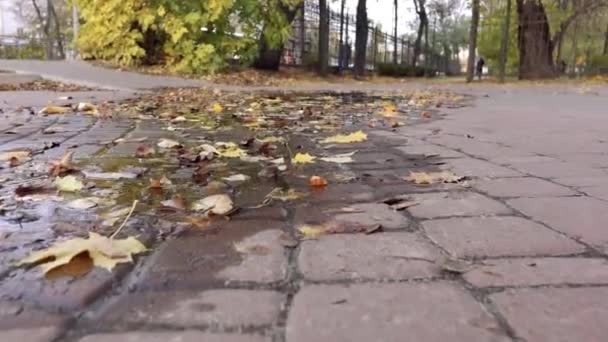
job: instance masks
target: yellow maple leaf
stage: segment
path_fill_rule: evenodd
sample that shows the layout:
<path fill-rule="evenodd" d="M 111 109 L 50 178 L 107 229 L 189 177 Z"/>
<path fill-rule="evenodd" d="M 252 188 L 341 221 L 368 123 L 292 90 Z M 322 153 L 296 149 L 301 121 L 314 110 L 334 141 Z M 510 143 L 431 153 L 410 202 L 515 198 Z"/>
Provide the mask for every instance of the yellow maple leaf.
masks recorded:
<path fill-rule="evenodd" d="M 62 178 L 61 177 L 57 177 L 54 182 L 55 185 L 59 191 L 70 192 L 76 192 L 82 189 L 84 186 L 83 182 L 79 180 L 73 175 L 69 175 Z"/>
<path fill-rule="evenodd" d="M 215 113 L 219 113 L 223 112 L 224 109 L 222 105 L 218 103 L 215 103 L 212 108 Z"/>
<path fill-rule="evenodd" d="M 447 171 L 443 171 L 441 172 L 434 172 L 430 173 L 422 172 L 410 172 L 409 176 L 404 178 L 404 180 L 417 184 L 424 184 L 447 183 L 456 183 L 464 179 L 464 177 L 455 175 L 454 173 Z"/>
<path fill-rule="evenodd" d="M 223 143 L 219 144 L 218 143 L 216 149 L 218 154 L 223 157 L 230 158 L 238 158 L 246 156 L 247 154 L 244 150 L 240 149 L 235 143 L 231 142 L 227 143 Z"/>
<path fill-rule="evenodd" d="M 36 264 L 40 263 L 42 270 L 47 273 L 56 268 L 70 263 L 75 256 L 86 252 L 89 256 L 95 266 L 101 267 L 111 271 L 118 263 L 133 262 L 132 255 L 144 252 L 147 249 L 140 241 L 133 237 L 129 237 L 125 239 L 111 239 L 92 232 L 90 232 L 88 239 L 79 238 L 75 238 L 56 243 L 44 250 L 33 252 L 28 256 L 17 263 L 18 267 L 25 264 Z"/>
<path fill-rule="evenodd" d="M 39 111 L 39 114 L 48 114 L 46 115 L 53 114 L 64 114 L 68 112 L 72 111 L 72 109 L 68 107 L 52 106 L 46 106 Z"/>
<path fill-rule="evenodd" d="M 298 232 L 306 238 L 310 238 L 313 239 L 318 237 L 326 232 L 326 228 L 324 226 L 320 225 L 304 225 L 297 228 Z"/>
<path fill-rule="evenodd" d="M 321 142 L 325 143 L 348 143 L 361 142 L 367 140 L 367 134 L 360 130 L 347 135 L 341 134 L 340 134 L 327 138 Z"/>
<path fill-rule="evenodd" d="M 316 157 L 311 155 L 307 153 L 297 153 L 295 157 L 293 158 L 292 159 L 292 163 L 295 164 L 302 164 L 313 163 L 316 158 Z"/>

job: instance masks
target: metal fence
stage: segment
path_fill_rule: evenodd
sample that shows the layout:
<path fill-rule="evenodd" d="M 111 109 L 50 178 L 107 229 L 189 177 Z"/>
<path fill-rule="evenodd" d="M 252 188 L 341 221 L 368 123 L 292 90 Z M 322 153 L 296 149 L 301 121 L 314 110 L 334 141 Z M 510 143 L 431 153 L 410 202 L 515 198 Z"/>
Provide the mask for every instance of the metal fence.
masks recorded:
<path fill-rule="evenodd" d="M 303 9 L 304 14 L 294 20 L 292 34 L 284 48 L 282 65 L 312 67 L 317 65 L 319 22 L 319 7 L 316 0 L 306 0 Z M 396 37 L 379 29 L 373 22 L 368 22 L 368 38 L 366 56 L 366 68 L 371 71 L 376 70 L 379 63 L 389 63 L 407 66 L 411 66 L 414 52 L 414 42 L 404 37 Z M 353 14 L 330 11 L 329 16 L 329 67 L 348 69 L 354 67 L 354 61 L 356 25 L 356 18 Z M 422 52 L 419 57 L 417 65 L 427 67 L 441 73 L 457 73 L 461 70 L 459 63 L 430 50 L 425 52 L 422 45 Z M 397 49 L 395 57 L 395 40 Z"/>

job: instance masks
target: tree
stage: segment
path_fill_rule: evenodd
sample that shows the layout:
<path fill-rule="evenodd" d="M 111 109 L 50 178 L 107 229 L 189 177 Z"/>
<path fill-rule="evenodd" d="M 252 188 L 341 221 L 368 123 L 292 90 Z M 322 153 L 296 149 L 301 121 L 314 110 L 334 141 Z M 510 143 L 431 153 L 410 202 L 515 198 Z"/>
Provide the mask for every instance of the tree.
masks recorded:
<path fill-rule="evenodd" d="M 14 12 L 31 30 L 34 36 L 40 36 L 44 42 L 46 59 L 65 58 L 65 53 L 64 42 L 66 38 L 62 28 L 68 26 L 68 19 L 66 15 L 66 3 L 59 1 L 56 6 L 54 2 L 50 0 L 40 2 L 37 0 L 21 1 L 15 3 Z"/>
<path fill-rule="evenodd" d="M 318 49 L 318 58 L 319 62 L 318 69 L 320 75 L 323 76 L 327 75 L 328 71 L 329 55 L 329 9 L 327 4 L 327 0 L 319 0 L 319 26 Z"/>
<path fill-rule="evenodd" d="M 257 5 L 253 5 L 260 8 L 260 12 L 256 15 L 252 17 L 263 22 L 263 29 L 259 39 L 259 52 L 256 60 L 254 64 L 255 68 L 270 70 L 277 70 L 279 69 L 284 43 L 288 38 L 291 32 L 291 24 L 295 18 L 297 13 L 301 9 L 299 5 L 302 0 L 268 0 L 264 3 L 268 6 Z"/>
<path fill-rule="evenodd" d="M 608 0 L 575 0 L 569 1 L 557 0 L 557 5 L 565 14 L 558 22 L 557 28 L 552 35 L 545 5 L 541 0 L 516 0 L 517 4 L 518 24 L 519 73 L 519 79 L 536 79 L 549 78 L 555 76 L 554 60 L 553 56 L 555 48 L 558 47 L 558 58 L 561 58 L 561 45 L 565 34 L 572 23 L 582 16 L 590 14 L 608 7 Z"/>
<path fill-rule="evenodd" d="M 428 33 L 428 17 L 426 12 L 425 5 L 426 0 L 414 0 L 415 10 L 418 16 L 419 24 L 417 31 L 416 39 L 414 43 L 414 49 L 412 59 L 412 66 L 416 67 L 421 51 L 422 46 L 421 46 L 423 34 L 427 31 Z"/>
<path fill-rule="evenodd" d="M 394 0 L 394 36 L 393 57 L 393 63 L 396 64 L 398 63 L 398 38 L 397 40 L 398 34 L 398 0 Z"/>
<path fill-rule="evenodd" d="M 604 55 L 608 55 L 608 25 L 607 25 L 604 36 L 604 40 L 603 53 Z"/>
<path fill-rule="evenodd" d="M 366 65 L 366 54 L 368 34 L 368 22 L 367 13 L 366 0 L 358 0 L 357 10 L 356 17 L 356 26 L 355 49 L 355 65 L 354 69 L 356 78 L 363 77 L 365 73 Z"/>
<path fill-rule="evenodd" d="M 500 59 L 499 70 L 499 81 L 504 83 L 505 78 L 506 66 L 508 53 L 509 37 L 510 24 L 511 12 L 511 0 L 507 0 L 507 6 L 505 16 L 505 21 L 503 33 L 501 41 Z"/>
<path fill-rule="evenodd" d="M 467 82 L 471 82 L 474 78 L 475 66 L 476 51 L 477 43 L 477 36 L 479 23 L 480 9 L 480 0 L 472 0 L 472 10 L 471 25 L 469 39 L 469 52 L 467 66 L 467 76 L 466 78 Z"/>

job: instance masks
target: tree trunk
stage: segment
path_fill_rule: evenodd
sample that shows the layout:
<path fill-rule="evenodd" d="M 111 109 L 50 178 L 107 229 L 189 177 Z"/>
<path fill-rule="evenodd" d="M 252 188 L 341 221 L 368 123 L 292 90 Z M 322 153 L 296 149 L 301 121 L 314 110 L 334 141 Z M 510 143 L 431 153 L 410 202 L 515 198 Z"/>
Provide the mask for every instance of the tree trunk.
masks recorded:
<path fill-rule="evenodd" d="M 426 77 L 431 76 L 429 75 L 430 65 L 430 51 L 428 25 L 428 21 L 426 26 L 425 24 L 425 30 L 424 35 L 425 39 L 424 54 L 424 66 L 425 68 L 424 73 Z"/>
<path fill-rule="evenodd" d="M 54 25 L 54 33 L 55 37 L 54 38 L 57 44 L 57 48 L 60 59 L 65 59 L 65 51 L 63 42 L 63 38 L 61 33 L 61 29 L 57 14 L 55 10 L 54 6 L 51 0 L 48 0 L 47 2 L 49 17 L 47 20 L 53 19 Z"/>
<path fill-rule="evenodd" d="M 520 55 L 519 62 L 519 79 L 537 79 L 550 78 L 555 76 L 553 60 L 553 52 L 554 48 L 550 33 L 549 24 L 544 6 L 540 1 L 534 0 L 517 0 L 518 25 L 518 46 Z"/>
<path fill-rule="evenodd" d="M 367 15 L 366 0 L 358 0 L 357 12 L 356 19 L 356 30 L 355 53 L 355 77 L 363 77 L 365 73 L 366 65 L 366 55 L 368 32 L 368 22 Z"/>
<path fill-rule="evenodd" d="M 480 12 L 480 0 L 473 0 L 472 5 L 472 14 L 470 31 L 469 40 L 469 51 L 467 67 L 467 74 L 466 81 L 470 82 L 474 79 L 475 66 L 477 39 L 478 28 Z"/>
<path fill-rule="evenodd" d="M 425 8 L 425 0 L 414 0 L 415 10 L 418 15 L 419 19 L 419 24 L 416 39 L 414 43 L 414 46 L 412 60 L 412 66 L 415 68 L 421 52 L 421 46 L 423 34 L 425 29 L 428 25 L 428 19 Z"/>
<path fill-rule="evenodd" d="M 499 81 L 503 84 L 505 80 L 506 66 L 508 55 L 509 38 L 510 28 L 511 8 L 512 2 L 511 0 L 507 0 L 507 6 L 506 10 L 505 21 L 502 38 L 501 45 L 500 55 L 499 74 Z"/>
<path fill-rule="evenodd" d="M 318 47 L 318 71 L 321 76 L 325 76 L 328 72 L 329 54 L 329 10 L 327 4 L 327 0 L 319 0 L 319 24 Z"/>
<path fill-rule="evenodd" d="M 72 18 L 73 36 L 73 40 L 72 42 L 74 50 L 74 59 L 77 59 L 79 55 L 78 50 L 78 38 L 80 29 L 79 14 L 79 10 L 77 5 L 75 1 L 72 5 Z"/>
<path fill-rule="evenodd" d="M 268 42 L 265 31 L 267 29 L 263 29 L 260 39 L 259 46 L 259 51 L 257 59 L 254 64 L 255 68 L 267 70 L 278 70 L 280 66 L 284 43 L 282 43 L 277 46 L 271 46 Z M 298 7 L 292 8 L 279 2 L 278 10 L 285 16 L 286 20 L 290 23 L 294 20 L 297 13 L 300 8 Z"/>
<path fill-rule="evenodd" d="M 608 55 L 608 24 L 605 33 L 604 42 L 603 53 L 604 55 Z"/>
<path fill-rule="evenodd" d="M 398 34 L 398 0 L 394 0 L 394 45 L 393 50 L 394 48 L 393 55 L 393 63 L 396 64 L 398 63 L 398 52 L 397 54 L 398 46 L 398 42 L 397 38 Z"/>
<path fill-rule="evenodd" d="M 47 10 L 47 16 L 46 20 L 44 18 L 36 0 L 32 0 L 32 4 L 41 27 L 42 27 L 44 39 L 46 47 L 45 52 L 47 60 L 51 60 L 54 56 L 53 51 L 53 44 L 52 40 L 50 36 L 50 18 L 48 15 L 48 7 Z"/>
<path fill-rule="evenodd" d="M 571 67 L 569 75 L 570 78 L 574 78 L 576 75 L 577 60 L 578 50 L 578 39 L 579 23 L 575 22 L 574 26 L 574 30 L 572 36 L 572 51 L 570 59 L 570 65 Z"/>

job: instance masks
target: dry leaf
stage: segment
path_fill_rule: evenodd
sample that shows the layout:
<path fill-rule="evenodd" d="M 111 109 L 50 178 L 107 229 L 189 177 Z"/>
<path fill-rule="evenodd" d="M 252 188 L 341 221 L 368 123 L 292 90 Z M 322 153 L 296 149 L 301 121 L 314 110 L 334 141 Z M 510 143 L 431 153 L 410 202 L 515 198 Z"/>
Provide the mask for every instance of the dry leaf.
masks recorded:
<path fill-rule="evenodd" d="M 53 114 L 64 114 L 69 112 L 73 110 L 72 109 L 68 107 L 52 106 L 46 106 L 39 111 L 39 114 L 48 114 L 46 115 Z"/>
<path fill-rule="evenodd" d="M 465 177 L 455 175 L 454 173 L 447 171 L 440 172 L 434 172 L 430 173 L 422 172 L 410 172 L 409 176 L 403 179 L 407 181 L 416 184 L 425 184 L 448 183 L 456 183 L 461 181 L 465 179 Z"/>
<path fill-rule="evenodd" d="M 18 197 L 23 197 L 32 195 L 37 194 L 47 194 L 51 192 L 52 190 L 44 186 L 32 185 L 19 185 L 15 190 L 15 195 Z"/>
<path fill-rule="evenodd" d="M 286 190 L 279 188 L 274 188 L 266 197 L 266 199 L 275 200 L 280 200 L 284 202 L 294 200 L 296 200 L 304 196 L 305 196 L 305 194 L 301 192 L 296 191 L 293 189 Z"/>
<path fill-rule="evenodd" d="M 197 216 L 187 217 L 187 222 L 198 228 L 205 228 L 209 226 L 211 222 L 210 218 Z"/>
<path fill-rule="evenodd" d="M 234 211 L 234 205 L 231 199 L 228 195 L 224 194 L 217 194 L 202 199 L 192 204 L 192 210 L 199 211 L 210 212 L 217 215 L 225 215 L 229 214 Z"/>
<path fill-rule="evenodd" d="M 341 164 L 354 162 L 353 158 L 351 157 L 358 151 L 354 151 L 349 153 L 339 154 L 333 156 L 320 158 L 322 161 L 336 163 Z"/>
<path fill-rule="evenodd" d="M 223 112 L 224 109 L 222 105 L 218 103 L 215 103 L 212 108 L 215 113 L 219 113 Z"/>
<path fill-rule="evenodd" d="M 169 149 L 172 148 L 177 148 L 182 146 L 180 143 L 174 140 L 168 139 L 160 139 L 157 145 L 158 147 L 163 148 Z"/>
<path fill-rule="evenodd" d="M 0 153 L 0 161 L 10 161 L 16 159 L 20 161 L 24 160 L 28 158 L 32 155 L 32 152 L 28 150 L 23 150 L 21 151 L 12 151 L 8 152 Z"/>
<path fill-rule="evenodd" d="M 182 196 L 178 195 L 175 196 L 175 197 L 169 200 L 161 201 L 161 205 L 165 207 L 172 208 L 180 210 L 185 210 L 186 208 L 185 202 Z"/>
<path fill-rule="evenodd" d="M 292 159 L 292 163 L 295 164 L 302 164 L 313 163 L 316 158 L 316 157 L 311 155 L 307 153 L 297 153 L 295 157 L 293 158 Z"/>
<path fill-rule="evenodd" d="M 232 176 L 221 178 L 225 181 L 229 183 L 240 183 L 245 182 L 251 179 L 251 177 L 243 174 L 237 174 Z"/>
<path fill-rule="evenodd" d="M 84 186 L 83 182 L 79 180 L 73 175 L 69 175 L 62 178 L 61 177 L 57 177 L 54 182 L 55 185 L 59 191 L 68 192 L 76 192 L 81 190 Z"/>
<path fill-rule="evenodd" d="M 72 164 L 72 159 L 74 152 L 69 150 L 59 161 L 53 161 L 49 162 L 50 166 L 49 173 L 52 176 L 61 176 L 71 172 L 77 170 Z"/>
<path fill-rule="evenodd" d="M 160 179 L 150 179 L 150 188 L 153 189 L 161 189 L 163 188 L 172 186 L 173 184 L 170 180 L 163 175 Z"/>
<path fill-rule="evenodd" d="M 125 239 L 111 239 L 92 232 L 90 232 L 88 239 L 79 238 L 75 238 L 56 243 L 44 250 L 32 252 L 29 256 L 18 262 L 19 266 L 26 264 L 39 264 L 45 274 L 58 267 L 69 264 L 76 256 L 83 253 L 87 253 L 95 266 L 101 267 L 111 271 L 117 264 L 122 263 L 133 262 L 132 255 L 138 254 L 147 250 L 145 246 L 134 237 L 129 237 Z"/>
<path fill-rule="evenodd" d="M 431 118 L 432 116 L 432 114 L 430 112 L 426 111 L 423 112 L 419 115 L 423 118 Z"/>
<path fill-rule="evenodd" d="M 78 111 L 83 112 L 86 114 L 90 114 L 95 115 L 99 114 L 99 112 L 98 107 L 93 104 L 89 103 L 82 102 L 78 104 L 77 109 Z"/>
<path fill-rule="evenodd" d="M 140 145 L 139 147 L 138 145 L 135 155 L 139 158 L 144 158 L 148 157 L 153 156 L 156 152 L 154 148 L 148 145 Z"/>
<path fill-rule="evenodd" d="M 98 205 L 99 199 L 95 198 L 81 198 L 69 202 L 68 201 L 67 206 L 73 209 L 89 209 L 94 207 Z"/>
<path fill-rule="evenodd" d="M 326 139 L 321 142 L 323 143 L 348 143 L 361 142 L 367 140 L 367 134 L 360 130 L 347 135 L 340 134 L 327 138 Z"/>
<path fill-rule="evenodd" d="M 309 186 L 314 187 L 323 187 L 328 185 L 328 183 L 327 179 L 324 178 L 319 176 L 312 176 L 309 180 Z"/>
<path fill-rule="evenodd" d="M 321 235 L 326 233 L 326 229 L 327 228 L 322 225 L 303 225 L 299 227 L 298 226 L 297 230 L 304 238 L 313 239 L 317 238 Z"/>
<path fill-rule="evenodd" d="M 232 142 L 228 142 L 230 143 L 219 143 L 218 142 L 216 151 L 220 156 L 228 158 L 239 158 L 247 156 L 246 152 L 238 147 L 238 145 Z"/>

